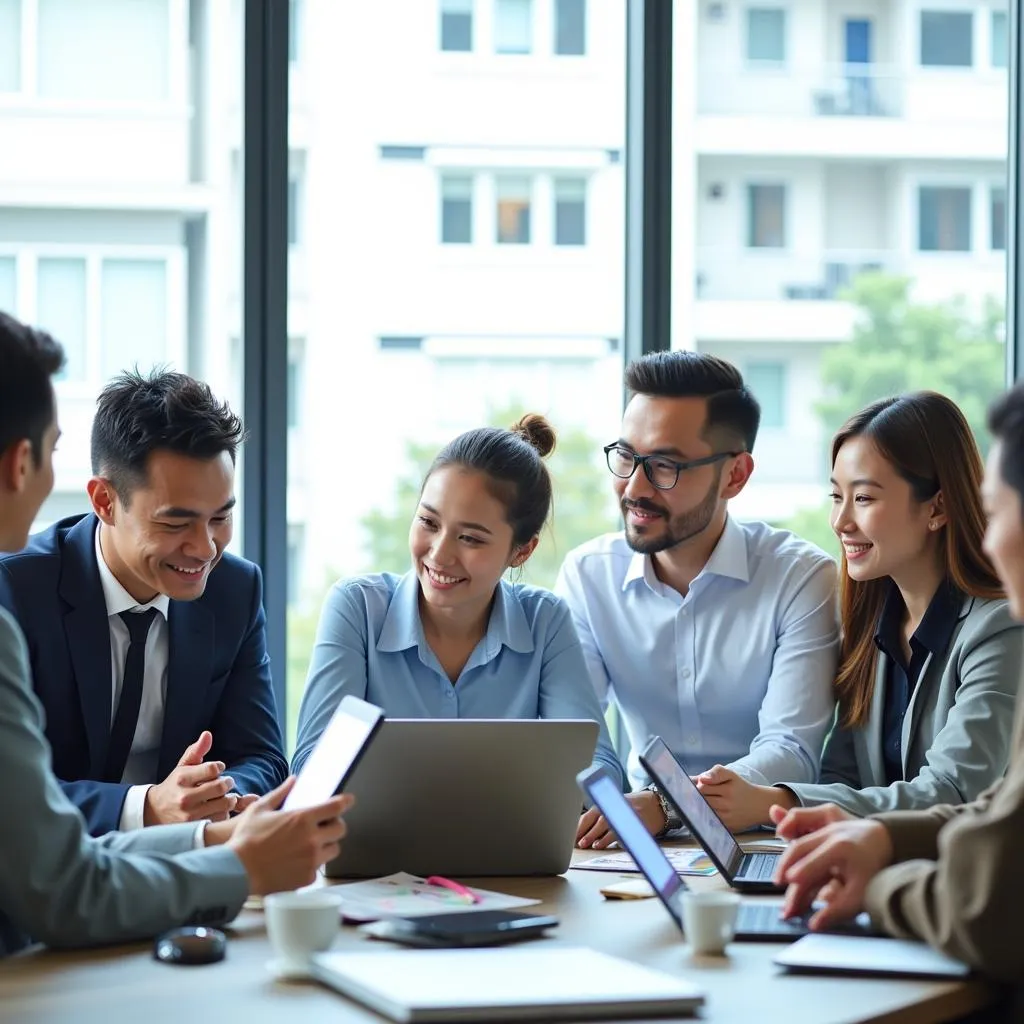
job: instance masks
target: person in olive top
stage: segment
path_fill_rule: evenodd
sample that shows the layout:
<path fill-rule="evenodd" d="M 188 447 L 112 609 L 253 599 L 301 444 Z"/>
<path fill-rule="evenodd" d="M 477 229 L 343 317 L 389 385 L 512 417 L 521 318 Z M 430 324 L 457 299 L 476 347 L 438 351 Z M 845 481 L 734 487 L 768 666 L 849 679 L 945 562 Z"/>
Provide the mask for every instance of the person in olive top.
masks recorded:
<path fill-rule="evenodd" d="M 843 648 L 834 691 L 838 700 L 836 724 L 827 741 L 817 783 L 778 776 L 771 785 L 753 785 L 720 765 L 698 776 L 698 785 L 712 806 L 736 829 L 767 822 L 772 804 L 790 807 L 833 803 L 856 815 L 970 801 L 1004 774 L 1009 756 L 1014 704 L 1024 647 L 1024 629 L 1012 619 L 999 579 L 982 549 L 984 522 L 980 491 L 983 463 L 967 422 L 953 401 L 930 391 L 877 401 L 850 419 L 837 434 L 832 445 L 832 525 L 842 544 L 841 620 Z"/>

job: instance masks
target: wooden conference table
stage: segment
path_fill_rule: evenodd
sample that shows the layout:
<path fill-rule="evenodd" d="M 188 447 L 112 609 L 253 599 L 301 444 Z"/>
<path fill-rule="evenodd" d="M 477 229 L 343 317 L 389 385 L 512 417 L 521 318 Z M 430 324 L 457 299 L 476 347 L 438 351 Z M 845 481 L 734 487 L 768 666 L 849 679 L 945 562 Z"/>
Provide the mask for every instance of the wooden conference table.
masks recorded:
<path fill-rule="evenodd" d="M 704 990 L 707 999 L 699 1019 L 714 1022 L 756 1021 L 760 1024 L 850 1024 L 869 1021 L 890 1024 L 936 1024 L 954 1020 L 990 1003 L 993 993 L 983 982 L 944 982 L 787 975 L 770 963 L 778 944 L 731 943 L 726 957 L 693 957 L 668 914 L 655 899 L 606 901 L 598 889 L 620 876 L 601 871 L 572 870 L 560 877 L 479 880 L 485 888 L 543 900 L 534 910 L 558 915 L 557 943 L 585 945 L 690 979 Z M 259 911 L 244 911 L 231 927 L 227 959 L 219 964 L 196 967 L 169 966 L 153 960 L 151 942 L 84 952 L 58 953 L 35 949 L 0 962 L 0 1021 L 27 1024 L 117 1024 L 124 1021 L 160 1024 L 166 1021 L 262 1024 L 383 1021 L 379 1016 L 314 983 L 275 982 L 265 967 L 272 956 Z M 375 943 L 350 927 L 342 928 L 334 949 L 397 948 L 385 943 Z M 692 888 L 725 888 L 725 882 L 717 876 L 687 879 Z M 592 855 L 576 851 L 574 864 Z"/>

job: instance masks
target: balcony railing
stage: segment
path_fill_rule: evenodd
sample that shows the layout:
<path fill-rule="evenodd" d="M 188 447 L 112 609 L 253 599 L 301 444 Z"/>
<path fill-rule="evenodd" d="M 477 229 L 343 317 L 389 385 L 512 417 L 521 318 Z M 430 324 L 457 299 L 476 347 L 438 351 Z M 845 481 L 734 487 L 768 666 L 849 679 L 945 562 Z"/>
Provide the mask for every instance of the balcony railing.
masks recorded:
<path fill-rule="evenodd" d="M 698 250 L 695 287 L 697 300 L 757 300 L 824 301 L 837 300 L 858 275 L 868 272 L 901 272 L 895 253 L 877 250 L 823 250 L 813 253 L 795 253 L 787 250 L 747 249 L 712 247 Z"/>
<path fill-rule="evenodd" d="M 903 116 L 905 75 L 896 68 L 870 64 L 840 64 L 809 71 L 790 71 L 780 68 L 749 65 L 729 75 L 717 71 L 700 74 L 698 89 L 698 113 L 706 115 L 749 115 L 791 117 L 853 117 L 890 118 Z"/>

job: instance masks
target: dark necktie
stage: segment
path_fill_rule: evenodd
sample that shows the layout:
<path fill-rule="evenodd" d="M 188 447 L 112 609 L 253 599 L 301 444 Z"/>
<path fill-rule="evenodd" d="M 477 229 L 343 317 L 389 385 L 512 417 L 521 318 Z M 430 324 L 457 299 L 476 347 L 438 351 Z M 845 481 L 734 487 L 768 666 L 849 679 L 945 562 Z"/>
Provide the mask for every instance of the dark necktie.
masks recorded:
<path fill-rule="evenodd" d="M 110 734 L 104 778 L 108 782 L 121 782 L 134 737 L 141 705 L 145 668 L 145 648 L 150 627 L 155 616 L 159 613 L 155 608 L 140 613 L 130 612 L 119 613 L 128 630 L 130 642 L 126 656 L 120 697 Z"/>

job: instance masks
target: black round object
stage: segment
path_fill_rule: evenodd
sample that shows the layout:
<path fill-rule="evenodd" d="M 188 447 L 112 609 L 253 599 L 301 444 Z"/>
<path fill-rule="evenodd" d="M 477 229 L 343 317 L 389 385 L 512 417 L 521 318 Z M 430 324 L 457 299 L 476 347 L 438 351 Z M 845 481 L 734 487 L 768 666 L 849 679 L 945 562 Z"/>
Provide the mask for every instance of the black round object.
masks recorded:
<path fill-rule="evenodd" d="M 154 946 L 154 957 L 162 962 L 174 964 L 193 965 L 214 963 L 223 960 L 226 954 L 227 940 L 225 935 L 221 930 L 205 927 L 182 927 L 167 932 L 157 937 Z"/>

